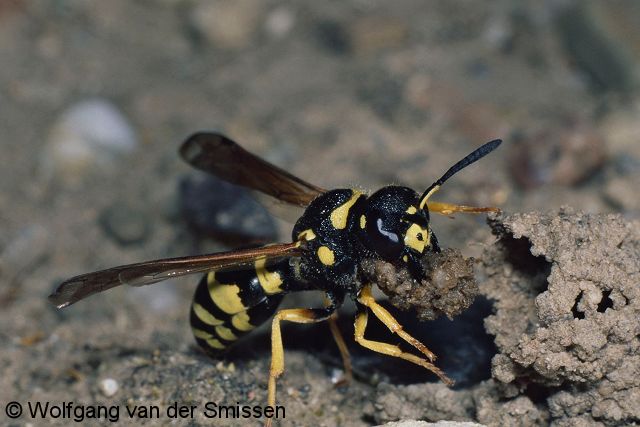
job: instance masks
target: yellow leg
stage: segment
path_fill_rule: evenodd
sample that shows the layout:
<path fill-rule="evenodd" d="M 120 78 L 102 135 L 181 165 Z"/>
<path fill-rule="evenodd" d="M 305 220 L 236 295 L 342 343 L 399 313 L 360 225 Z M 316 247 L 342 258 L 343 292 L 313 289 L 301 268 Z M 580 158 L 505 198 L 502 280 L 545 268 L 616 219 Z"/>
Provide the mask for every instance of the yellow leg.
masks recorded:
<path fill-rule="evenodd" d="M 430 201 L 426 204 L 430 212 L 435 212 L 444 215 L 449 215 L 456 212 L 472 213 L 495 212 L 500 212 L 500 208 L 490 207 L 477 207 L 461 205 L 457 205 L 448 203 L 440 202 Z"/>
<path fill-rule="evenodd" d="M 272 344 L 272 357 L 268 385 L 268 405 L 275 408 L 276 392 L 276 380 L 284 371 L 284 354 L 280 323 L 283 320 L 298 323 L 313 323 L 325 320 L 331 315 L 335 307 L 324 309 L 292 309 L 282 310 L 276 313 L 272 322 L 272 332 L 271 336 Z M 265 425 L 270 427 L 272 423 L 272 419 L 267 417 Z"/>
<path fill-rule="evenodd" d="M 358 296 L 358 302 L 371 309 L 375 316 L 387 326 L 391 332 L 396 334 L 421 352 L 433 363 L 436 359 L 436 355 L 428 349 L 425 345 L 404 331 L 400 324 L 386 309 L 376 302 L 372 295 L 371 289 L 371 285 L 365 285 Z"/>
<path fill-rule="evenodd" d="M 336 383 L 336 386 L 340 386 L 349 384 L 352 379 L 352 366 L 349 352 L 346 344 L 338 327 L 337 322 L 337 314 L 332 315 L 328 321 L 331 332 L 340 352 L 342 358 L 344 369 L 344 374 L 342 378 Z"/>
<path fill-rule="evenodd" d="M 368 340 L 364 338 L 364 334 L 368 319 L 368 313 L 365 311 L 360 311 L 357 315 L 355 323 L 355 340 L 364 347 L 380 353 L 400 358 L 421 366 L 429 370 L 435 374 L 444 382 L 448 385 L 452 385 L 453 381 L 447 377 L 444 373 L 431 362 L 435 360 L 435 355 L 420 342 L 402 330 L 402 326 L 397 321 L 391 314 L 374 300 L 371 294 L 371 288 L 368 284 L 362 290 L 358 298 L 358 302 L 372 310 L 374 314 L 379 319 L 392 331 L 423 353 L 430 361 L 425 360 L 412 354 L 403 352 L 399 347 L 391 344 Z"/>

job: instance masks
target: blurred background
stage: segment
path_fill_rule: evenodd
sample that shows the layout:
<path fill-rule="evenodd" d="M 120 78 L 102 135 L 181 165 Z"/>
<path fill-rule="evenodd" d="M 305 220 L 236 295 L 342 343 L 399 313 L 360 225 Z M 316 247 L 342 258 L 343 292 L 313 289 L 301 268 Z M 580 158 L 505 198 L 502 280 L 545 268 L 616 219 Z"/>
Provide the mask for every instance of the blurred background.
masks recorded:
<path fill-rule="evenodd" d="M 450 180 L 435 198 L 448 202 L 497 206 L 507 211 L 549 211 L 566 204 L 588 212 L 618 212 L 631 219 L 640 217 L 640 105 L 637 94 L 640 59 L 640 3 L 632 0 L 601 2 L 558 0 L 472 2 L 463 0 L 348 1 L 174 0 L 50 1 L 0 0 L 0 344 L 5 355 L 0 367 L 4 382 L 27 396 L 36 388 L 52 391 L 70 366 L 81 371 L 87 357 L 79 349 L 125 341 L 130 349 L 192 349 L 186 318 L 195 278 L 139 289 L 120 289 L 86 301 L 60 313 L 47 305 L 45 298 L 62 279 L 83 272 L 150 259 L 226 249 L 251 242 L 289 239 L 291 224 L 271 217 L 248 196 L 193 171 L 176 155 L 180 143 L 194 131 L 221 130 L 249 150 L 323 188 L 355 187 L 373 190 L 393 182 L 422 191 L 456 161 L 481 144 L 496 137 L 505 140 L 502 148 Z M 472 257 L 493 241 L 482 216 L 459 216 L 455 219 L 435 218 L 433 227 L 442 245 L 457 247 Z"/>

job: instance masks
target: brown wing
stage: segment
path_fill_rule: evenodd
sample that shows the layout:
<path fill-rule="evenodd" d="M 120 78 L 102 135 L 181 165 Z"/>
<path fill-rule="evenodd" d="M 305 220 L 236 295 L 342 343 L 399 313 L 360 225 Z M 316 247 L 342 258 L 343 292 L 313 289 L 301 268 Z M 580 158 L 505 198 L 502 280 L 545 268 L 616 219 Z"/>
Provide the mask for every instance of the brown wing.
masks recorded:
<path fill-rule="evenodd" d="M 63 308 L 89 296 L 123 284 L 135 286 L 141 286 L 156 283 L 170 278 L 221 269 L 239 269 L 252 265 L 255 260 L 263 258 L 272 259 L 286 258 L 301 255 L 303 251 L 300 241 L 287 244 L 277 244 L 256 248 L 204 255 L 162 259 L 121 266 L 77 276 L 64 282 L 48 297 L 49 301 L 59 308 Z"/>
<path fill-rule="evenodd" d="M 302 180 L 270 163 L 263 160 L 245 150 L 236 143 L 221 134 L 205 132 L 200 132 L 189 137 L 181 146 L 180 153 L 184 160 L 199 169 L 212 174 L 231 183 L 259 191 L 274 197 L 279 200 L 298 206 L 305 207 L 315 198 L 326 191 Z"/>

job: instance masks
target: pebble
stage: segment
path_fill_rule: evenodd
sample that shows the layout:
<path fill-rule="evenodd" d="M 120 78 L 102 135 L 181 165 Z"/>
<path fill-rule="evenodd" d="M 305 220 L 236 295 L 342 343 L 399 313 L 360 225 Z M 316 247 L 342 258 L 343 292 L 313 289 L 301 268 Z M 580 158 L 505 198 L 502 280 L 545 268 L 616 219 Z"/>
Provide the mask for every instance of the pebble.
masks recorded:
<path fill-rule="evenodd" d="M 105 378 L 100 383 L 100 390 L 104 396 L 108 397 L 112 397 L 118 392 L 119 388 L 119 384 L 115 379 L 111 378 Z"/>
<path fill-rule="evenodd" d="M 296 18 L 292 10 L 285 7 L 277 7 L 268 14 L 265 20 L 264 25 L 266 32 L 274 38 L 282 38 L 289 34 L 295 24 Z"/>
<path fill-rule="evenodd" d="M 339 384 L 340 382 L 344 380 L 345 372 L 341 369 L 334 368 L 331 371 L 330 379 L 332 384 L 335 385 Z"/>
<path fill-rule="evenodd" d="M 145 212 L 139 209 L 130 206 L 124 203 L 116 203 L 103 210 L 99 217 L 99 223 L 106 234 L 122 246 L 125 246 L 142 243 L 147 239 L 151 231 L 151 223 Z"/>
<path fill-rule="evenodd" d="M 42 175 L 46 178 L 57 176 L 61 177 L 63 181 L 70 183 L 79 183 L 88 172 L 98 169 L 107 170 L 113 166 L 125 155 L 136 149 L 138 142 L 135 131 L 125 116 L 111 103 L 103 99 L 88 99 L 77 103 L 65 110 L 56 120 L 50 130 L 45 151 L 40 163 Z"/>
<path fill-rule="evenodd" d="M 197 173 L 189 176 L 180 181 L 179 194 L 181 210 L 188 224 L 198 232 L 226 242 L 230 244 L 258 242 L 264 243 L 275 241 L 278 235 L 275 223 L 269 212 L 252 197 L 251 193 L 244 189 L 211 176 Z"/>
<path fill-rule="evenodd" d="M 263 4 L 260 0 L 220 0 L 215 2 L 201 1 L 196 4 L 189 15 L 190 23 L 197 33 L 210 43 L 219 48 L 233 50 L 248 47 L 252 42 L 258 26 Z"/>

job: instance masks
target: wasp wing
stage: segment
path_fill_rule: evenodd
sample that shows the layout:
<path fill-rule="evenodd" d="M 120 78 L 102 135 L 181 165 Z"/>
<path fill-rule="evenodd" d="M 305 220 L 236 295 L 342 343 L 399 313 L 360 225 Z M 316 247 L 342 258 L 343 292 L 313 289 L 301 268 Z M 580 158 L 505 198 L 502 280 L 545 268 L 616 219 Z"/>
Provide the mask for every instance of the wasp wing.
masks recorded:
<path fill-rule="evenodd" d="M 300 241 L 287 244 L 277 244 L 256 248 L 203 255 L 163 259 L 126 265 L 81 275 L 72 278 L 62 283 L 48 298 L 50 302 L 59 308 L 63 308 L 94 294 L 125 284 L 135 286 L 141 286 L 156 283 L 170 278 L 215 270 L 241 269 L 251 265 L 258 259 L 280 259 L 302 255 L 303 250 Z"/>
<path fill-rule="evenodd" d="M 305 208 L 314 199 L 326 190 L 308 183 L 272 164 L 250 153 L 228 138 L 218 133 L 204 132 L 199 132 L 188 138 L 180 148 L 180 153 L 184 160 L 196 168 L 212 174 L 228 182 L 262 192 L 284 202 Z"/>

